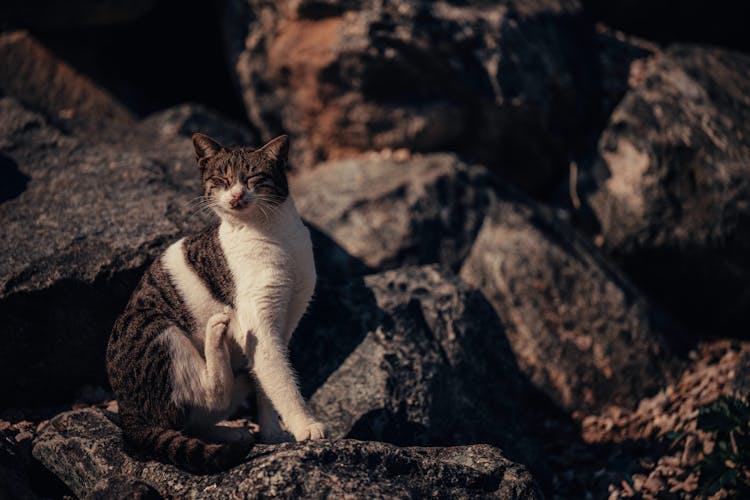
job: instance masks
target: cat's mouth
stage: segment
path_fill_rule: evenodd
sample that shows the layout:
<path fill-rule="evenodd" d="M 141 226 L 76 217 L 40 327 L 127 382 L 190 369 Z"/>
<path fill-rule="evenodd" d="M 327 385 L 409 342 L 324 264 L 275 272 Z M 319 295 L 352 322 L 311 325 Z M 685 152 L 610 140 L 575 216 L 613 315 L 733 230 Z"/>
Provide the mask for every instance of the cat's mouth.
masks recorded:
<path fill-rule="evenodd" d="M 229 202 L 229 206 L 231 210 L 241 210 L 247 207 L 249 203 L 250 202 L 242 199 L 234 199 Z"/>

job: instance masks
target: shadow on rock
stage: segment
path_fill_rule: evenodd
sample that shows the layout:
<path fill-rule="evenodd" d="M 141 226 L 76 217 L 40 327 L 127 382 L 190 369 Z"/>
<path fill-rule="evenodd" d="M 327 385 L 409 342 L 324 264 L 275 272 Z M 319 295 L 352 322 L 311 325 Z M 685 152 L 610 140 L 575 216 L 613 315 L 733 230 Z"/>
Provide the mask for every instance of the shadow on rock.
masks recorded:
<path fill-rule="evenodd" d="M 0 203 L 14 198 L 21 194 L 26 188 L 30 178 L 18 169 L 17 163 L 10 157 L 0 154 L 0 176 L 3 180 L 0 186 Z"/>

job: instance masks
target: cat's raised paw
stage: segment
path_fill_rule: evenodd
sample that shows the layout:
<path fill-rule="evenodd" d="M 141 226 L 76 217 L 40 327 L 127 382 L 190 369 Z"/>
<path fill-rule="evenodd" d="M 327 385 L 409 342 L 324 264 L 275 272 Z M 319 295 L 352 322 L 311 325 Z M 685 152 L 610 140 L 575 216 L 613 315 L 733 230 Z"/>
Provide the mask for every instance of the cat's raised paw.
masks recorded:
<path fill-rule="evenodd" d="M 317 440 L 324 439 L 326 436 L 326 430 L 324 424 L 317 422 L 312 422 L 294 434 L 296 441 Z"/>
<path fill-rule="evenodd" d="M 215 336 L 221 338 L 226 333 L 229 323 L 230 319 L 230 315 L 225 312 L 221 312 L 213 315 L 208 320 L 206 328 L 207 336 Z"/>

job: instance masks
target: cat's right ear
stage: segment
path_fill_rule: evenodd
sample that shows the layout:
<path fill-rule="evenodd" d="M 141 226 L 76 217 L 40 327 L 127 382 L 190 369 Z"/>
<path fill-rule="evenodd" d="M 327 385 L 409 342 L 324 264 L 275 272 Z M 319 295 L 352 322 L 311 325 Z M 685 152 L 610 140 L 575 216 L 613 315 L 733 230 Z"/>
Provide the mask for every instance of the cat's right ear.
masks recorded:
<path fill-rule="evenodd" d="M 220 144 L 205 134 L 197 133 L 192 134 L 192 140 L 196 154 L 196 159 L 201 167 L 205 167 L 205 161 L 218 153 L 224 147 Z"/>

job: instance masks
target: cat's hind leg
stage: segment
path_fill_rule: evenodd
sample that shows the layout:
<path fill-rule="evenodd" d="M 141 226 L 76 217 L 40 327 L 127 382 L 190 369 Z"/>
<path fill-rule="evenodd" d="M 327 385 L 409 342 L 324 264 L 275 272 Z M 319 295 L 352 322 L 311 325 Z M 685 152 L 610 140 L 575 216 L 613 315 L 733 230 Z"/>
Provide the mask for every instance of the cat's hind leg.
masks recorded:
<path fill-rule="evenodd" d="M 229 314 L 223 312 L 214 315 L 209 319 L 205 327 L 204 356 L 202 356 L 186 334 L 174 327 L 166 330 L 165 335 L 172 350 L 173 400 L 176 404 L 203 410 L 213 413 L 221 413 L 228 410 L 232 402 L 233 384 L 233 377 L 229 352 L 225 339 L 229 322 Z"/>

